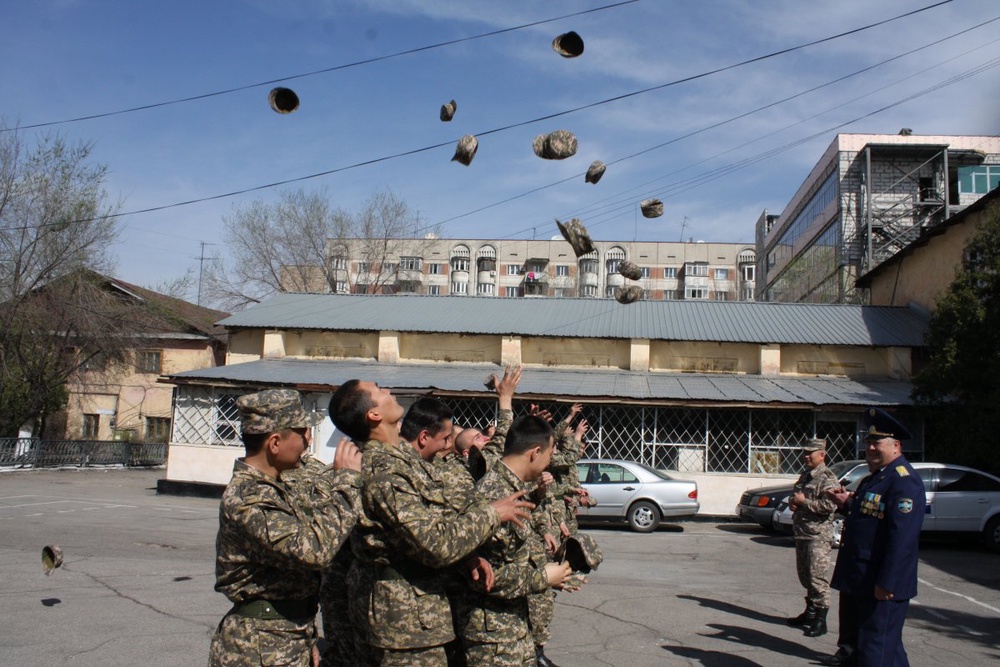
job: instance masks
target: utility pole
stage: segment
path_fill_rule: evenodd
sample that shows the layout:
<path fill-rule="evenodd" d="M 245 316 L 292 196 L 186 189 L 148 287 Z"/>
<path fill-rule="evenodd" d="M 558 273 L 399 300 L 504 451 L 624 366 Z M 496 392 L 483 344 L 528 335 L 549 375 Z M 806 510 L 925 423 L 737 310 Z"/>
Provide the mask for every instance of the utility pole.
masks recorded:
<path fill-rule="evenodd" d="M 196 301 L 199 306 L 201 305 L 202 287 L 203 265 L 205 257 L 204 252 L 206 245 L 216 245 L 215 243 L 200 242 L 201 250 L 199 262 L 198 288 Z"/>
<path fill-rule="evenodd" d="M 684 230 L 685 230 L 688 219 L 688 217 L 684 215 L 683 219 L 680 232 L 680 236 L 679 241 L 683 243 Z"/>

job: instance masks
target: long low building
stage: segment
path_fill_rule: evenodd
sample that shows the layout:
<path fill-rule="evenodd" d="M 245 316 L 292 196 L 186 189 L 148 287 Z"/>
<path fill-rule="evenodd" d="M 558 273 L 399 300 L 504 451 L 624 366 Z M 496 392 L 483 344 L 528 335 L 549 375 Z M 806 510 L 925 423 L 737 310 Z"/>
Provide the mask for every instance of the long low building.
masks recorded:
<path fill-rule="evenodd" d="M 223 484 L 229 480 L 233 459 L 242 454 L 235 400 L 241 394 L 267 387 L 292 387 L 303 391 L 307 407 L 324 413 L 331 393 L 343 382 L 356 376 L 391 388 L 404 404 L 422 395 L 437 395 L 451 404 L 461 425 L 485 426 L 495 418 L 496 402 L 483 381 L 509 364 L 521 364 L 525 370 L 515 406 L 525 412 L 533 402 L 561 417 L 573 402 L 582 402 L 590 426 L 589 455 L 636 460 L 689 475 L 739 475 L 742 484 L 752 477 L 799 472 L 801 464 L 800 444 L 812 437 L 827 437 L 833 461 L 855 457 L 860 450 L 859 415 L 870 404 L 893 410 L 918 435 L 904 446 L 918 460 L 923 450 L 921 418 L 909 401 L 914 352 L 923 345 L 928 315 L 912 308 L 842 305 L 685 301 L 639 301 L 626 306 L 610 300 L 501 298 L 309 294 L 282 294 L 220 322 L 231 333 L 227 365 L 164 377 L 177 386 L 167 482 Z M 314 438 L 320 457 L 328 458 L 338 437 L 330 420 L 323 421 Z"/>

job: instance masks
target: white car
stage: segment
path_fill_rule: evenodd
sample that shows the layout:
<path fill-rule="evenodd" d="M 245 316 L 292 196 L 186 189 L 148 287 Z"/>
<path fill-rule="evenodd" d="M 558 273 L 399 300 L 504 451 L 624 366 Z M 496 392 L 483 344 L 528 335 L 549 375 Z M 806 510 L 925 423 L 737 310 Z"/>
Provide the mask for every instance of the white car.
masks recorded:
<path fill-rule="evenodd" d="M 697 485 L 694 481 L 675 479 L 667 473 L 634 461 L 595 459 L 584 459 L 577 463 L 578 476 L 581 484 L 598 503 L 592 508 L 581 506 L 578 511 L 578 519 L 582 522 L 602 521 L 625 522 L 636 532 L 653 532 L 664 518 L 683 518 L 695 516 L 699 509 Z"/>
<path fill-rule="evenodd" d="M 927 501 L 921 534 L 976 533 L 981 535 L 987 547 L 992 551 L 1000 552 L 1000 478 L 985 472 L 959 465 L 927 462 L 916 462 L 911 464 L 924 483 Z M 774 511 L 773 522 L 777 529 L 791 531 L 791 514 L 787 496 Z M 839 546 L 842 535 L 843 518 L 838 516 L 835 522 L 834 546 Z M 860 482 L 860 478 L 847 487 L 852 491 Z"/>

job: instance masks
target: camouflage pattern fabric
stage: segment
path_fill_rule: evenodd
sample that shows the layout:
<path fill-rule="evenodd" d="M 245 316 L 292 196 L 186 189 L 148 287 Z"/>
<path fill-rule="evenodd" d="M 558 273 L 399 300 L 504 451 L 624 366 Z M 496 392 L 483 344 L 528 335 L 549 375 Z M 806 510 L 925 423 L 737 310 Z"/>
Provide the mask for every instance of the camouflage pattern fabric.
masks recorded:
<path fill-rule="evenodd" d="M 247 434 L 261 434 L 277 432 L 285 429 L 300 428 L 309 428 L 321 422 L 324 416 L 316 412 L 308 413 L 302 408 L 300 392 L 290 389 L 272 389 L 239 397 L 236 402 L 241 419 L 242 433 Z"/>
<path fill-rule="evenodd" d="M 494 433 L 481 450 L 474 448 L 470 449 L 468 458 L 469 472 L 477 483 L 489 471 L 502 456 L 506 437 L 513 421 L 513 410 L 499 409 L 498 418 Z"/>
<path fill-rule="evenodd" d="M 794 486 L 794 492 L 802 492 L 807 500 L 796 509 L 793 515 L 793 533 L 796 540 L 820 540 L 828 542 L 832 539 L 833 519 L 837 506 L 827 494 L 828 491 L 839 487 L 839 482 L 835 474 L 824 464 L 803 472 Z"/>
<path fill-rule="evenodd" d="M 796 570 L 800 584 L 806 589 L 806 600 L 807 604 L 819 609 L 830 609 L 830 580 L 831 542 L 813 539 L 795 539 L 796 559 Z"/>
<path fill-rule="evenodd" d="M 503 525 L 483 544 L 478 553 L 492 565 L 495 577 L 494 588 L 487 594 L 480 586 L 470 587 L 463 599 L 457 615 L 457 620 L 469 665 L 500 664 L 517 664 L 533 662 L 535 658 L 528 625 L 528 594 L 546 592 L 549 588 L 544 568 L 547 562 L 543 541 L 530 526 L 518 526 L 512 522 Z M 502 461 L 496 464 L 477 485 L 482 498 L 491 501 L 528 488 Z M 497 662 L 483 662 L 487 653 Z M 522 653 L 510 654 L 518 647 L 525 647 Z"/>
<path fill-rule="evenodd" d="M 460 513 L 445 495 L 445 488 L 436 478 L 435 463 L 421 459 L 411 446 L 370 441 L 366 443 L 362 466 L 362 501 L 364 512 L 351 539 L 352 548 L 357 559 L 352 570 L 351 617 L 366 617 L 369 643 L 387 652 L 441 646 L 454 638 L 451 608 L 445 592 L 447 573 L 443 570 L 468 556 L 500 526 L 499 513 L 485 502 L 476 502 Z M 383 654 L 383 665 L 389 659 Z"/>
<path fill-rule="evenodd" d="M 534 651 L 534 646 L 544 646 L 551 637 L 550 627 L 554 617 L 554 605 L 556 592 L 552 589 L 543 592 L 530 594 L 528 600 L 529 627 L 533 644 L 532 651 Z"/>
<path fill-rule="evenodd" d="M 258 600 L 309 600 L 317 597 L 321 569 L 331 561 L 347 537 L 357 518 L 353 507 L 358 501 L 360 477 L 356 472 L 346 470 L 316 475 L 310 500 L 303 501 L 293 486 L 268 476 L 238 459 L 234 464 L 234 473 L 220 504 L 220 524 L 216 545 L 216 589 L 237 605 Z M 245 642 L 249 642 L 258 652 L 287 659 L 287 664 L 296 664 L 302 651 L 308 654 L 315 637 L 314 619 L 268 620 L 248 619 L 231 611 L 218 626 L 212 641 L 210 665 L 242 665 Z M 253 664 L 283 664 L 262 662 L 259 656 Z"/>
<path fill-rule="evenodd" d="M 458 508 L 466 506 L 475 492 L 475 481 L 469 471 L 465 456 L 457 452 L 451 452 L 443 457 L 435 457 L 434 462 L 435 477 L 446 490 L 446 498 Z"/>

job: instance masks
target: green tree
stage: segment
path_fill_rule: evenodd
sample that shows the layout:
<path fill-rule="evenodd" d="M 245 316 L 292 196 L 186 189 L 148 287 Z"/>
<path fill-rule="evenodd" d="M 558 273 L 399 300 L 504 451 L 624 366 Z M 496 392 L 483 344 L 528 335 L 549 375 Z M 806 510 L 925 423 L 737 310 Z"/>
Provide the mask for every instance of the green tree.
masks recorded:
<path fill-rule="evenodd" d="M 914 400 L 926 408 L 933 450 L 927 452 L 930 457 L 992 470 L 1000 470 L 1000 449 L 994 444 L 1000 429 L 1000 336 L 1000 205 L 994 203 L 982 211 L 979 227 L 967 246 L 962 268 L 937 305 L 930 321 L 928 340 L 929 358 L 927 365 L 914 379 Z"/>
<path fill-rule="evenodd" d="M 103 187 L 107 167 L 90 163 L 91 144 L 70 145 L 59 136 L 42 136 L 29 146 L 20 132 L 0 122 L 0 436 L 15 436 L 23 424 L 39 425 L 66 401 L 66 380 L 85 360 L 99 356 L 112 360 L 125 356 L 124 333 L 133 322 L 120 301 L 104 299 L 94 280 L 95 272 L 109 271 L 113 264 L 112 248 L 117 236 L 116 203 L 108 203 Z"/>

